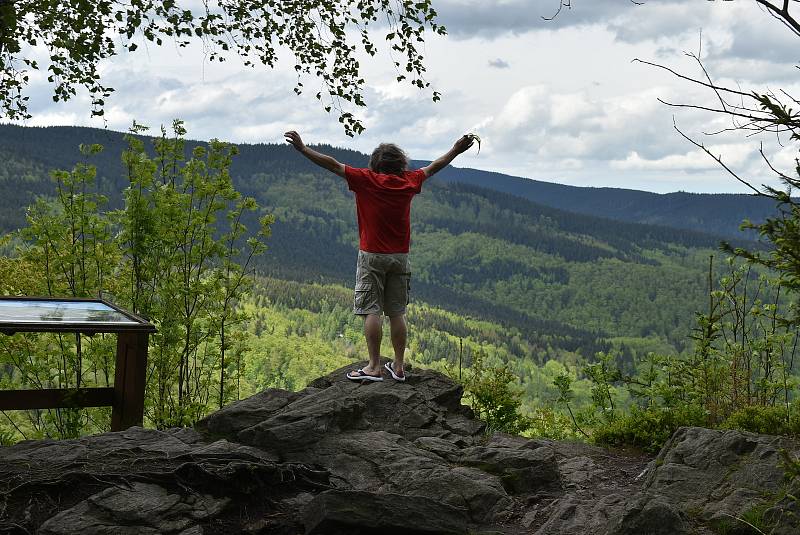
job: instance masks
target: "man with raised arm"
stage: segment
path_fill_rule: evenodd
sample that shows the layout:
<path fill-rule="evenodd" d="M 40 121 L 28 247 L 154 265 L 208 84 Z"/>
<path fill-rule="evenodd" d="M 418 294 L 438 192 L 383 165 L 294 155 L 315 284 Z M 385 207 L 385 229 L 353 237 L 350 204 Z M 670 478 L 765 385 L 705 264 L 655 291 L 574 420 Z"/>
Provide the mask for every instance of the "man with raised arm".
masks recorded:
<path fill-rule="evenodd" d="M 360 242 L 357 264 L 354 303 L 354 314 L 364 316 L 364 332 L 369 354 L 369 365 L 347 373 L 347 378 L 358 381 L 383 381 L 380 363 L 380 348 L 382 336 L 382 314 L 389 316 L 391 338 L 394 351 L 394 361 L 386 364 L 385 368 L 396 381 L 405 381 L 404 356 L 407 333 L 405 314 L 409 298 L 411 269 L 408 258 L 410 239 L 410 210 L 412 198 L 420 192 L 424 181 L 449 164 L 457 156 L 471 147 L 474 141 L 471 135 L 462 136 L 447 153 L 421 169 L 408 171 L 408 156 L 395 144 L 381 144 L 373 151 L 368 168 L 356 168 L 345 165 L 330 157 L 306 147 L 297 131 L 285 132 L 286 141 L 315 164 L 344 178 L 355 195 Z"/>

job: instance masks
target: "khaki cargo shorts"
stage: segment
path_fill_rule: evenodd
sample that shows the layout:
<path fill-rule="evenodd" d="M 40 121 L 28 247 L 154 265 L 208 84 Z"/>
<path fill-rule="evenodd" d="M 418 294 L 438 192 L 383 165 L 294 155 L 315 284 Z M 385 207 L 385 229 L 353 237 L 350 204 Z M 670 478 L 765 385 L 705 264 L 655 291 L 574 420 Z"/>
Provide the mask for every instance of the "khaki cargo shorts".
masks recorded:
<path fill-rule="evenodd" d="M 404 314 L 409 301 L 410 281 L 411 272 L 407 253 L 388 254 L 372 253 L 359 250 L 357 263 L 354 299 L 354 314 L 358 315 L 377 314 L 384 314 L 391 317 Z"/>

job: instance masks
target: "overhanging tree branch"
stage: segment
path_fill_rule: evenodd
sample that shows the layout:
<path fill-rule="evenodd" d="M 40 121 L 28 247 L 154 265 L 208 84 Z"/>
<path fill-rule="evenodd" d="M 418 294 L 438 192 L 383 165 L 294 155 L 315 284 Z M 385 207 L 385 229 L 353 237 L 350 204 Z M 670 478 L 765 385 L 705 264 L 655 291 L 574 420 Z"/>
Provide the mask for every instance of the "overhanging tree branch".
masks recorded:
<path fill-rule="evenodd" d="M 195 42 L 202 44 L 210 62 L 239 57 L 245 66 L 275 68 L 280 48 L 288 49 L 295 57 L 294 71 L 299 75 L 293 91 L 299 94 L 304 91 L 303 81 L 306 77 L 320 80 L 322 86 L 316 95 L 327 112 L 335 112 L 348 135 L 364 131 L 363 123 L 352 113 L 354 109 L 365 106 L 364 89 L 366 84 L 357 55 L 360 50 L 373 57 L 378 51 L 369 30 L 381 20 L 387 47 L 398 56 L 391 61 L 403 74 L 397 77 L 420 89 L 430 88 L 419 44 L 424 42 L 426 32 L 445 34 L 430 0 L 204 0 L 202 9 L 193 10 L 186 7 L 187 0 L 94 0 L 0 0 L 0 119 L 30 119 L 25 92 L 31 71 L 44 70 L 54 88 L 53 101 L 66 101 L 75 96 L 78 88 L 84 88 L 91 97 L 92 115 L 103 116 L 106 98 L 114 91 L 102 83 L 99 66 L 123 50 L 134 52 L 141 44 L 151 42 L 159 46 L 171 39 L 179 49 Z M 37 47 L 47 52 L 48 62 L 40 67 L 31 55 Z M 440 100 L 439 92 L 432 91 L 433 100 Z"/>
<path fill-rule="evenodd" d="M 779 7 L 776 3 L 765 0 L 755 0 L 757 4 L 762 6 L 775 18 L 782 22 L 787 27 L 793 31 L 798 36 L 800 36 L 800 23 L 792 15 L 789 10 L 790 4 L 790 0 L 783 0 L 782 5 Z M 797 0 L 792 1 L 797 2 Z"/>
<path fill-rule="evenodd" d="M 754 192 L 754 195 L 761 196 L 767 196 L 767 195 L 742 178 L 734 171 L 723 162 L 721 156 L 716 155 L 709 150 L 704 144 L 696 141 L 687 135 L 677 127 L 674 116 L 673 118 L 673 128 L 685 139 L 708 155 L 713 159 L 734 178 Z"/>

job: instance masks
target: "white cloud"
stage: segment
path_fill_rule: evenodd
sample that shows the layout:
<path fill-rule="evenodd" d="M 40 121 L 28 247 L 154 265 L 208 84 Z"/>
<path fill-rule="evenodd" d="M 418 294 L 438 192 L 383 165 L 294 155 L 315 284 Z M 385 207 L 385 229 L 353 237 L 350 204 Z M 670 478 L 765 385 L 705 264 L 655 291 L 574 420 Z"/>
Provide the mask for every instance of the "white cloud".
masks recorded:
<path fill-rule="evenodd" d="M 558 95 L 553 96 L 550 109 L 550 122 L 553 127 L 568 127 L 578 122 L 582 122 L 588 117 L 595 115 L 597 111 L 585 94 L 574 94 Z"/>
<path fill-rule="evenodd" d="M 789 145 L 780 148 L 771 154 L 767 154 L 767 157 L 776 169 L 786 175 L 791 176 L 796 174 L 796 168 L 800 163 L 798 159 L 800 156 L 797 145 Z"/>
<path fill-rule="evenodd" d="M 557 93 L 547 86 L 539 85 L 521 88 L 511 96 L 494 118 L 483 126 L 495 142 L 503 145 L 507 152 L 523 151 L 530 153 L 532 149 L 537 156 L 549 159 L 564 159 L 583 157 L 601 161 L 619 158 L 633 151 L 643 151 L 649 154 L 662 152 L 674 149 L 673 140 L 664 140 L 664 129 L 670 125 L 664 109 L 655 97 L 668 91 L 661 88 L 604 98 L 586 91 L 570 93 Z"/>
<path fill-rule="evenodd" d="M 545 122 L 549 122 L 549 111 L 545 105 L 548 97 L 548 88 L 543 85 L 524 87 L 518 90 L 511 96 L 499 113 L 493 126 L 495 130 L 512 131 L 523 129 L 528 132 L 536 131 L 538 126 Z"/>
<path fill-rule="evenodd" d="M 643 7 L 618 0 L 593 0 L 585 2 L 573 2 L 573 9 L 563 9 L 556 18 L 549 20 L 557 12 L 560 0 L 438 0 L 435 5 L 442 22 L 456 39 L 461 39 L 477 37 L 490 38 L 511 34 L 522 34 L 533 31 L 548 30 L 591 24 L 604 24 L 612 17 L 627 10 L 637 11 Z"/>
<path fill-rule="evenodd" d="M 687 171 L 719 169 L 719 164 L 706 153 L 698 149 L 681 154 L 671 154 L 662 158 L 654 159 L 644 159 L 634 150 L 624 160 L 613 160 L 608 163 L 612 169 L 627 170 Z M 724 163 L 734 167 L 743 165 L 751 155 L 754 148 L 746 144 L 730 144 L 722 146 L 712 146 L 708 148 L 714 154 L 721 157 Z"/>
<path fill-rule="evenodd" d="M 73 124 L 79 124 L 81 116 L 76 113 L 67 111 L 57 111 L 53 110 L 45 113 L 39 113 L 25 123 L 30 126 L 70 125 Z"/>
<path fill-rule="evenodd" d="M 320 82 L 306 79 L 307 92 L 298 98 L 292 91 L 296 79 L 291 62 L 283 61 L 275 70 L 243 68 L 237 61 L 207 64 L 199 46 L 177 51 L 167 46 L 123 55 L 103 67 L 107 82 L 118 90 L 108 101 L 105 121 L 89 118 L 89 102 L 83 93 L 66 105 L 50 101 L 51 90 L 41 74 L 35 77 L 30 91 L 35 118 L 27 124 L 78 124 L 126 130 L 133 119 L 157 128 L 177 117 L 185 119 L 191 137 L 205 139 L 214 137 L 235 142 L 282 142 L 282 132 L 289 128 L 300 130 L 307 142 L 322 142 L 368 152 L 381 141 L 396 141 L 415 159 L 432 159 L 449 149 L 456 137 L 470 131 L 482 136 L 481 154 L 475 149 L 459 157 L 455 164 L 580 185 L 629 187 L 653 190 L 742 191 L 739 185 L 673 130 L 673 113 L 680 128 L 693 138 L 708 142 L 701 133 L 730 126 L 726 118 L 692 110 L 669 108 L 659 103 L 657 97 L 684 104 L 713 104 L 713 94 L 655 68 L 630 63 L 633 58 L 654 59 L 692 76 L 702 75 L 682 50 L 697 50 L 702 26 L 703 55 L 712 74 L 722 83 L 784 87 L 800 95 L 800 85 L 794 83 L 797 39 L 748 0 L 737 2 L 707 2 L 696 0 L 649 0 L 641 7 L 622 0 L 576 1 L 552 23 L 541 19 L 553 11 L 559 0 L 439 0 L 436 5 L 451 37 L 428 36 L 423 50 L 431 84 L 444 95 L 441 103 L 432 104 L 429 92 L 394 82 L 397 73 L 385 49 L 375 59 L 361 58 L 368 108 L 357 110 L 368 129 L 364 136 L 346 138 L 334 114 L 326 114 L 313 96 Z M 742 137 L 735 133 L 710 138 L 732 166 L 759 181 L 771 178 L 752 145 L 742 146 Z M 791 150 L 772 146 L 766 138 L 767 149 L 786 170 L 793 168 Z"/>
<path fill-rule="evenodd" d="M 689 1 L 682 1 L 648 2 L 637 9 L 624 9 L 618 8 L 610 17 L 608 24 L 609 29 L 614 33 L 619 40 L 630 43 L 639 43 L 645 41 L 651 41 L 666 37 L 673 38 L 686 34 L 697 35 L 699 30 L 708 24 L 716 7 L 712 2 L 695 2 Z"/>

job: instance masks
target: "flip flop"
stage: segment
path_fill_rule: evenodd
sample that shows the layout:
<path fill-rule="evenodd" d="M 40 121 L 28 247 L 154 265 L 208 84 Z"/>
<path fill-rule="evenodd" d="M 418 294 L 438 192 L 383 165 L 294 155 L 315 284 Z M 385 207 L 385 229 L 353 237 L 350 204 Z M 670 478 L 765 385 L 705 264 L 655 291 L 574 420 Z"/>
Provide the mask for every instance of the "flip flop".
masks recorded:
<path fill-rule="evenodd" d="M 356 381 L 383 381 L 383 376 L 375 376 L 368 374 L 361 369 L 357 369 L 355 373 L 358 375 L 351 375 L 349 371 L 346 375 L 348 379 Z"/>
<path fill-rule="evenodd" d="M 384 367 L 388 370 L 394 380 L 401 382 L 404 382 L 406 379 L 406 375 L 400 376 L 396 374 L 393 368 L 393 362 L 387 362 Z"/>

